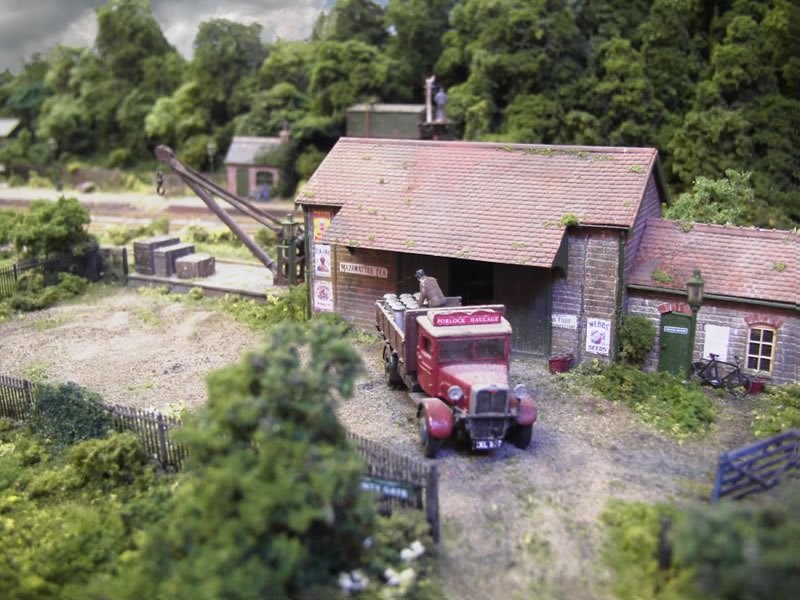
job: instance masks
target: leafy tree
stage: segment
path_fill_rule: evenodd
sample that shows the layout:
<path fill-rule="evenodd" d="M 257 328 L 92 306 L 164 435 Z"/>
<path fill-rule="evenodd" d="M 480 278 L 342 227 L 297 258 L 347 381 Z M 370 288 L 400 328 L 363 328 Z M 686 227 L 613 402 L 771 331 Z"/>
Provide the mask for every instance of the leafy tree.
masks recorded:
<path fill-rule="evenodd" d="M 750 181 L 750 173 L 744 173 L 728 170 L 724 179 L 713 180 L 700 176 L 695 182 L 692 191 L 683 194 L 664 212 L 667 218 L 705 223 L 728 224 L 747 224 L 752 217 L 754 208 L 754 193 Z"/>
<path fill-rule="evenodd" d="M 327 41 L 319 44 L 311 76 L 309 92 L 313 98 L 312 107 L 316 114 L 343 116 L 346 109 L 364 97 L 372 95 L 379 96 L 386 87 L 394 66 L 391 60 L 380 53 L 378 49 L 359 41 Z"/>
<path fill-rule="evenodd" d="M 195 103 L 208 110 L 214 124 L 224 124 L 237 112 L 229 106 L 229 100 L 236 90 L 247 78 L 255 75 L 266 56 L 266 50 L 260 39 L 262 28 L 257 22 L 245 25 L 225 19 L 216 19 L 201 23 L 194 42 L 194 57 L 190 65 L 191 81 L 196 84 L 195 91 Z"/>
<path fill-rule="evenodd" d="M 298 325 L 282 325 L 270 330 L 265 347 L 232 366 L 209 376 L 209 402 L 185 429 L 191 464 L 175 493 L 169 516 L 149 529 L 111 595 L 118 598 L 163 597 L 176 598 L 296 598 L 331 581 L 333 574 L 356 565 L 372 528 L 372 501 L 360 493 L 361 462 L 354 454 L 333 411 L 336 397 L 351 395 L 360 364 L 358 355 L 343 337 L 341 328 L 317 324 L 308 334 Z"/>
<path fill-rule="evenodd" d="M 95 45 L 100 58 L 110 71 L 111 77 L 135 86 L 144 80 L 144 63 L 149 57 L 166 55 L 173 50 L 153 16 L 150 0 L 108 0 L 108 2 L 96 9 L 98 29 Z"/>
<path fill-rule="evenodd" d="M 33 129 L 36 118 L 44 101 L 52 92 L 48 87 L 45 81 L 46 74 L 48 70 L 48 64 L 40 54 L 36 53 L 23 65 L 21 73 L 10 83 L 6 92 L 7 96 L 4 109 L 10 114 L 22 120 L 23 126 L 29 129 Z"/>
<path fill-rule="evenodd" d="M 249 113 L 237 119 L 236 131 L 238 135 L 248 135 L 257 136 L 277 134 L 281 129 L 284 122 L 293 123 L 306 115 L 309 99 L 290 83 L 280 83 L 266 91 L 255 94 L 252 100 L 252 107 Z"/>
<path fill-rule="evenodd" d="M 307 90 L 310 78 L 310 72 L 313 62 L 316 45 L 305 41 L 287 41 L 279 40 L 268 46 L 268 55 L 260 67 L 257 75 L 259 84 L 264 89 L 269 89 L 280 83 L 289 83 L 294 85 L 299 91 L 303 92 Z"/>
<path fill-rule="evenodd" d="M 178 88 L 172 96 L 160 98 L 146 117 L 144 122 L 146 135 L 159 143 L 165 143 L 180 148 L 181 144 L 193 135 L 199 134 L 208 130 L 210 122 L 210 116 L 207 110 L 197 104 L 196 99 L 199 92 L 199 84 L 195 81 L 190 81 Z"/>
<path fill-rule="evenodd" d="M 434 65 L 442 50 L 442 36 L 449 30 L 448 15 L 455 4 L 455 0 L 389 0 L 386 10 L 386 20 L 392 29 L 387 48 L 387 54 L 397 61 L 399 68 L 393 75 L 401 87 L 401 97 L 409 100 L 420 101 L 424 99 L 424 79 L 434 73 Z"/>
<path fill-rule="evenodd" d="M 77 256 L 84 252 L 91 238 L 87 230 L 90 220 L 88 211 L 74 198 L 66 198 L 62 196 L 55 202 L 44 200 L 35 200 L 31 203 L 20 224 L 15 228 L 12 237 L 15 248 L 20 255 L 26 258 L 43 258 L 55 253 Z"/>
<path fill-rule="evenodd" d="M 356 41 L 379 47 L 383 46 L 388 38 L 388 34 L 385 19 L 385 12 L 384 7 L 372 0 L 338 0 L 335 6 L 325 20 L 325 25 L 322 40 L 333 40 L 341 42 Z"/>

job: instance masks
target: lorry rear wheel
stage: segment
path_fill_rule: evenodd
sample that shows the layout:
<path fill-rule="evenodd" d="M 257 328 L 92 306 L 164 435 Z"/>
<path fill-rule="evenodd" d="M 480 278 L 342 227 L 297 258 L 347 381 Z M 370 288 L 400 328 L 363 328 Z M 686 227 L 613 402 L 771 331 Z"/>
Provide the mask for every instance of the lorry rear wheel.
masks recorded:
<path fill-rule="evenodd" d="M 425 457 L 430 458 L 435 458 L 438 452 L 440 446 L 441 440 L 430 435 L 427 424 L 427 420 L 425 412 L 421 411 L 418 418 L 419 424 L 419 429 L 420 441 Z"/>
<path fill-rule="evenodd" d="M 399 361 L 398 356 L 387 343 L 384 347 L 384 351 L 383 355 L 385 366 L 385 372 L 388 383 L 391 387 L 401 387 L 403 383 L 402 379 L 399 373 Z"/>
<path fill-rule="evenodd" d="M 516 426 L 512 429 L 511 436 L 511 440 L 515 447 L 525 450 L 529 446 L 532 435 L 532 424 L 521 426 Z"/>

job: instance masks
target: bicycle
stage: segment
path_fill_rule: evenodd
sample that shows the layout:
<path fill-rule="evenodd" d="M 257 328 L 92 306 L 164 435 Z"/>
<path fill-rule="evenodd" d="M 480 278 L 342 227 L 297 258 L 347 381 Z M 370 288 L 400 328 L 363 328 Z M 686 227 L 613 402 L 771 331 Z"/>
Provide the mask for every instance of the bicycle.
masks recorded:
<path fill-rule="evenodd" d="M 719 361 L 717 354 L 709 353 L 710 360 L 701 360 L 692 363 L 690 372 L 692 377 L 700 379 L 701 385 L 706 384 L 716 388 L 723 388 L 734 397 L 739 397 L 750 392 L 752 385 L 752 379 L 742 372 L 739 357 L 735 356 L 735 363 Z M 730 369 L 725 375 L 721 374 Z"/>

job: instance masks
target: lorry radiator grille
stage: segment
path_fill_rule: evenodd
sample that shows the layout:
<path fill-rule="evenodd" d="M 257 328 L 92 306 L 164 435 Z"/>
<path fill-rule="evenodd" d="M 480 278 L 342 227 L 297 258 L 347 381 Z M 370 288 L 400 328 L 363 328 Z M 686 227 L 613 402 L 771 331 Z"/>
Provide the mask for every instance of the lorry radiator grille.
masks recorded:
<path fill-rule="evenodd" d="M 488 413 L 504 413 L 506 409 L 507 394 L 505 390 L 498 390 L 493 393 L 489 390 L 482 390 L 477 393 L 476 402 L 475 414 Z"/>
<path fill-rule="evenodd" d="M 470 423 L 470 434 L 473 439 L 501 439 L 505 434 L 505 427 L 506 423 L 504 419 L 500 418 L 473 418 Z"/>

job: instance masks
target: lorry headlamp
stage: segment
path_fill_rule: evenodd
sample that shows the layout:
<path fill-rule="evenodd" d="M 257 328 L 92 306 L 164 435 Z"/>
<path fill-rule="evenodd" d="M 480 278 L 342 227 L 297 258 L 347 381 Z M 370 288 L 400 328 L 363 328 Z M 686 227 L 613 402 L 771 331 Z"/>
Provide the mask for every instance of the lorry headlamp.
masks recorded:
<path fill-rule="evenodd" d="M 462 389 L 458 386 L 454 385 L 449 388 L 447 392 L 448 399 L 454 402 L 460 401 L 464 397 L 464 393 Z"/>
<path fill-rule="evenodd" d="M 529 395 L 529 390 L 525 384 L 519 384 L 513 388 L 513 393 L 515 397 L 519 398 Z"/>

